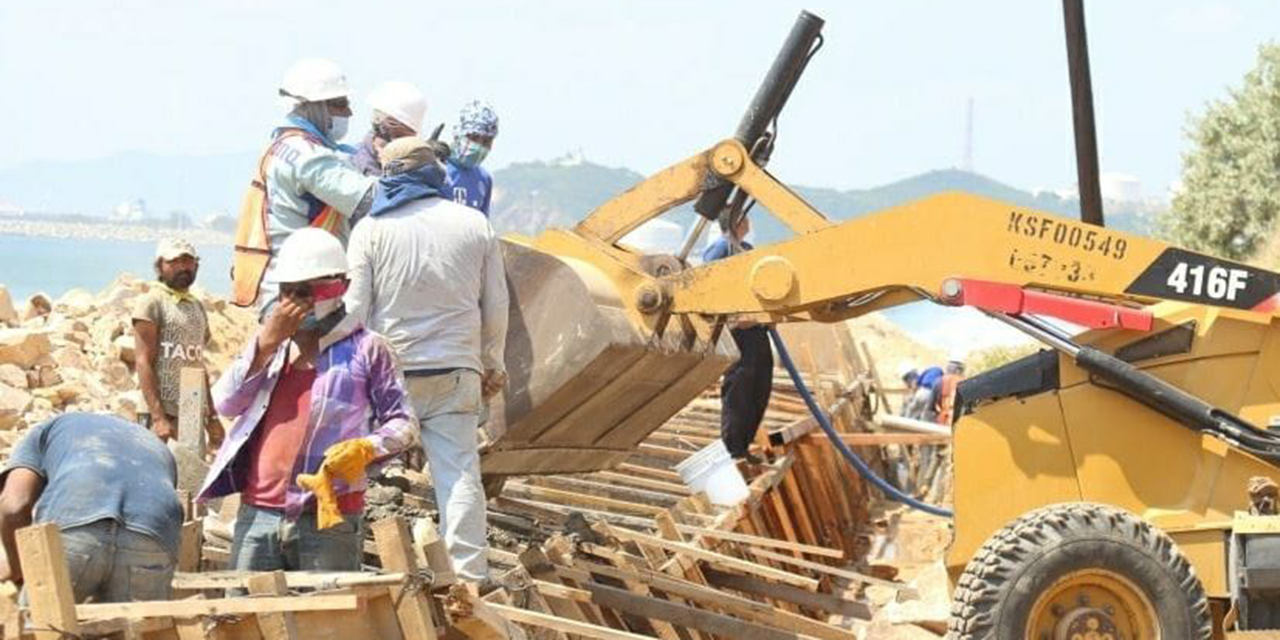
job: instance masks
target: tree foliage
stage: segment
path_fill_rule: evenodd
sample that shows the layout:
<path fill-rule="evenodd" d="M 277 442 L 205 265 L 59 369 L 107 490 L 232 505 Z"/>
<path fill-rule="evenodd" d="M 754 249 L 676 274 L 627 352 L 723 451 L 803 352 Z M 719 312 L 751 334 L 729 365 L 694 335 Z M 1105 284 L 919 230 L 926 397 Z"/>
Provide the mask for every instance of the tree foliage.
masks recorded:
<path fill-rule="evenodd" d="M 1241 86 L 1230 89 L 1227 98 L 1210 103 L 1203 114 L 1191 120 L 1187 133 L 1193 148 L 1183 156 L 1182 190 L 1174 197 L 1171 208 L 1159 221 L 1162 235 L 1175 244 L 1236 259 L 1245 259 L 1266 244 L 1280 210 L 1280 45 L 1269 44 L 1260 47 L 1257 64 L 1245 77 Z"/>

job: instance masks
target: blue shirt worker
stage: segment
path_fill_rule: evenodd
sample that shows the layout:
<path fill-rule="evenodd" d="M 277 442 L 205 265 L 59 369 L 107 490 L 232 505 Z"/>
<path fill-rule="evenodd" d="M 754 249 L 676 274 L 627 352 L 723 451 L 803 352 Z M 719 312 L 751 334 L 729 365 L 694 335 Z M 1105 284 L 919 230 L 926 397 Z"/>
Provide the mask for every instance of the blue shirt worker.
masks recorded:
<path fill-rule="evenodd" d="M 491 150 L 498 133 L 498 117 L 492 107 L 486 102 L 474 100 L 461 110 L 458 124 L 454 127 L 453 150 L 446 164 L 447 177 L 445 194 L 455 202 L 478 210 L 489 216 L 494 182 L 490 174 L 481 164 Z"/>
<path fill-rule="evenodd" d="M 177 470 L 173 456 L 157 436 L 138 425 L 113 416 L 69 412 L 32 428 L 17 445 L 0 477 L 0 533 L 6 557 L 0 559 L 0 579 L 22 584 L 23 576 L 16 545 L 16 530 L 31 524 L 52 523 L 59 527 L 76 601 L 115 602 L 169 599 L 184 512 L 175 491 Z"/>
<path fill-rule="evenodd" d="M 721 392 L 721 437 L 732 458 L 755 464 L 763 462 L 749 451 L 749 446 L 755 438 L 768 405 L 772 387 L 773 357 L 767 326 L 752 322 L 736 322 L 730 332 L 741 356 L 723 375 Z M 749 218 L 743 215 L 735 225 L 707 247 L 703 255 L 705 263 L 721 259 L 754 248 L 744 240 L 750 228 Z M 722 218 L 722 227 L 727 223 L 727 218 Z"/>

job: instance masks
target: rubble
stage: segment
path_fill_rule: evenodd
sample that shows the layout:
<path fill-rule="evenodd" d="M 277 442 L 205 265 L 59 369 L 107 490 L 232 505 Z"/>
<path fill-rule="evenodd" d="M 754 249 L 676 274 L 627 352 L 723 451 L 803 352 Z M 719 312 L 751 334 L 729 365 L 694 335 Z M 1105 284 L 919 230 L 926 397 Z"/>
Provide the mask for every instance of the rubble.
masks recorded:
<path fill-rule="evenodd" d="M 131 311 L 138 297 L 148 291 L 152 284 L 124 274 L 98 295 L 77 288 L 52 301 L 45 294 L 35 294 L 7 322 L 4 317 L 7 292 L 0 286 L 0 324 L 15 325 L 0 329 L 0 429 L 21 431 L 61 412 L 70 410 L 111 413 L 133 421 L 143 404 L 135 382 Z M 212 339 L 206 350 L 209 372 L 214 380 L 257 327 L 253 312 L 229 305 L 197 287 L 192 290 L 206 307 Z"/>
<path fill-rule="evenodd" d="M 0 326 L 7 325 L 12 325 L 18 323 L 18 314 L 13 304 L 11 296 L 7 288 L 0 284 Z"/>

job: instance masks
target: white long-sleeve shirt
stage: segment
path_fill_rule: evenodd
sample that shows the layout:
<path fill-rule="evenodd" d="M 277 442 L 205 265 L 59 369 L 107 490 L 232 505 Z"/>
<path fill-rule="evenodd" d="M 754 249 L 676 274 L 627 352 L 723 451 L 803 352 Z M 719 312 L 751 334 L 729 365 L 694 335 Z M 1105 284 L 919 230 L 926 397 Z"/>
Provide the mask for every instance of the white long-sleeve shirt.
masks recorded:
<path fill-rule="evenodd" d="M 347 312 L 371 330 L 383 335 L 395 350 L 403 370 L 466 368 L 482 373 L 486 370 L 506 371 L 503 363 L 508 316 L 508 294 L 500 243 L 486 217 L 478 211 L 441 198 L 432 197 L 411 202 L 376 216 L 367 216 L 354 227 L 348 247 L 348 274 L 352 282 L 345 298 Z"/>

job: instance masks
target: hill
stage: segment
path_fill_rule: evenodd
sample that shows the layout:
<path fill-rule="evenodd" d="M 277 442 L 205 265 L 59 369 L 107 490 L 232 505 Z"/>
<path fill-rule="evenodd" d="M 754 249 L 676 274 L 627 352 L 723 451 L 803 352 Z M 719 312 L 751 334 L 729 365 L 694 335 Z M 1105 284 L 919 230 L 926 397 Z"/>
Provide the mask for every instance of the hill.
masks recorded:
<path fill-rule="evenodd" d="M 142 199 L 151 218 L 166 219 L 175 211 L 187 212 L 197 219 L 212 211 L 235 213 L 256 157 L 251 153 L 196 157 L 172 157 L 141 153 L 126 153 L 103 159 L 79 162 L 35 162 L 0 170 L 0 201 L 28 210 L 104 216 L 119 204 Z M 601 166 L 572 156 L 556 160 L 513 163 L 494 172 L 496 190 L 491 218 L 500 231 L 531 234 L 549 226 L 571 226 L 599 205 L 643 180 L 645 176 L 630 169 Z M 960 190 L 1062 215 L 1077 216 L 1078 203 L 1049 194 L 1033 194 L 982 175 L 952 169 L 931 171 L 873 188 L 846 190 L 797 186 L 796 191 L 828 216 L 841 221 L 945 191 Z M 1151 233 L 1147 215 L 1131 206 L 1127 209 L 1113 203 L 1108 205 L 1108 226 L 1137 233 Z M 766 243 L 789 237 L 789 231 L 770 216 L 754 215 L 756 241 Z M 687 205 L 668 214 L 667 219 L 687 230 L 695 215 Z"/>

